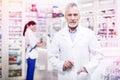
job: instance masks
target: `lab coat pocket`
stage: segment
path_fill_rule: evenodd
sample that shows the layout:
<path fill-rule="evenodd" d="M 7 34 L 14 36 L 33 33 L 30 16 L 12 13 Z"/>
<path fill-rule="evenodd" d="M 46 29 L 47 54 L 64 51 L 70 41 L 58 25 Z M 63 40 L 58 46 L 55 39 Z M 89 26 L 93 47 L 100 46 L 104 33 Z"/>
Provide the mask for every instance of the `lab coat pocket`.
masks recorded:
<path fill-rule="evenodd" d="M 88 73 L 84 72 L 81 72 L 81 73 L 77 75 L 77 80 L 89 80 L 89 76 Z"/>

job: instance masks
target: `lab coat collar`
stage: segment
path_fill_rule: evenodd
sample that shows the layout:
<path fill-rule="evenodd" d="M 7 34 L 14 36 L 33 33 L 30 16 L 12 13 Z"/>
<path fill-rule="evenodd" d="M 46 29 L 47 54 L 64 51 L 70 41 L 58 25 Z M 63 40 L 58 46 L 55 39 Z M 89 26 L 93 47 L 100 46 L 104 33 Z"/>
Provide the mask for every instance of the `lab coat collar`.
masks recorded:
<path fill-rule="evenodd" d="M 62 37 L 63 36 L 67 39 L 65 40 L 69 40 L 67 41 L 71 43 L 70 44 L 74 45 L 78 40 L 81 40 L 84 34 L 83 33 L 83 29 L 81 25 L 79 25 L 77 29 L 78 32 L 77 33 L 74 41 L 72 43 L 72 41 L 69 34 L 68 30 L 69 30 L 68 26 L 65 26 L 61 33 L 62 33 Z"/>

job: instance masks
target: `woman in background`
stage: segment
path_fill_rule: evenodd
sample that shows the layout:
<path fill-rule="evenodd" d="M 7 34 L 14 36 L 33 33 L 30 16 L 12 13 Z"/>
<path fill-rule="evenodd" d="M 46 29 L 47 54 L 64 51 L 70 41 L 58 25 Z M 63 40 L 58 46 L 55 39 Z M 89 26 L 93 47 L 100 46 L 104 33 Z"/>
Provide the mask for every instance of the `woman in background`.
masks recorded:
<path fill-rule="evenodd" d="M 25 49 L 26 53 L 27 65 L 27 71 L 26 80 L 33 80 L 34 78 L 34 73 L 35 67 L 36 59 L 38 56 L 38 50 L 37 52 L 36 47 L 38 47 L 42 46 L 42 44 L 39 39 L 38 40 L 34 33 L 36 30 L 36 22 L 32 21 L 30 21 L 27 23 L 26 24 L 24 28 L 23 35 L 25 37 L 25 41 L 26 51 Z"/>

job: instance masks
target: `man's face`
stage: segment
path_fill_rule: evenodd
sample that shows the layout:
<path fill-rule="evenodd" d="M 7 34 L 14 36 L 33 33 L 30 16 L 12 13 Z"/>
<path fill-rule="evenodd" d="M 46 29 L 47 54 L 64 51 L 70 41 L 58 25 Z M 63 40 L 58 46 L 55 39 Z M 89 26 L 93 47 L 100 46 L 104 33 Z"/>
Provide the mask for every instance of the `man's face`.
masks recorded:
<path fill-rule="evenodd" d="M 78 8 L 74 6 L 75 7 L 68 7 L 65 14 L 65 18 L 68 24 L 69 28 L 74 28 L 78 25 L 80 17 Z"/>

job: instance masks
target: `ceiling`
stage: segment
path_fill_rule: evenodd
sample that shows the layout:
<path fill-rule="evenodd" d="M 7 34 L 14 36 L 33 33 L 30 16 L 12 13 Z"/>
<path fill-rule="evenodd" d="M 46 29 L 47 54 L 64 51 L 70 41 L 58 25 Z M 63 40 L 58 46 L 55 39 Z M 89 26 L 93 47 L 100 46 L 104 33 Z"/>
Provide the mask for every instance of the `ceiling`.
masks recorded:
<path fill-rule="evenodd" d="M 78 2 L 80 2 L 82 4 L 90 3 L 94 1 L 95 0 L 78 0 Z"/>
<path fill-rule="evenodd" d="M 114 1 L 112 0 L 43 0 L 45 1 L 41 0 L 29 0 L 29 2 L 35 3 L 33 2 L 38 3 L 40 4 L 38 5 L 47 5 L 56 4 L 61 5 L 65 5 L 70 2 L 76 2 L 82 4 L 92 3 L 96 1 Z M 27 2 L 28 2 L 28 0 L 24 0 Z"/>
<path fill-rule="evenodd" d="M 101 2 L 104 1 L 102 2 L 107 1 L 114 1 L 112 0 L 77 0 L 78 2 L 82 4 L 91 3 L 95 1 L 99 1 Z"/>

